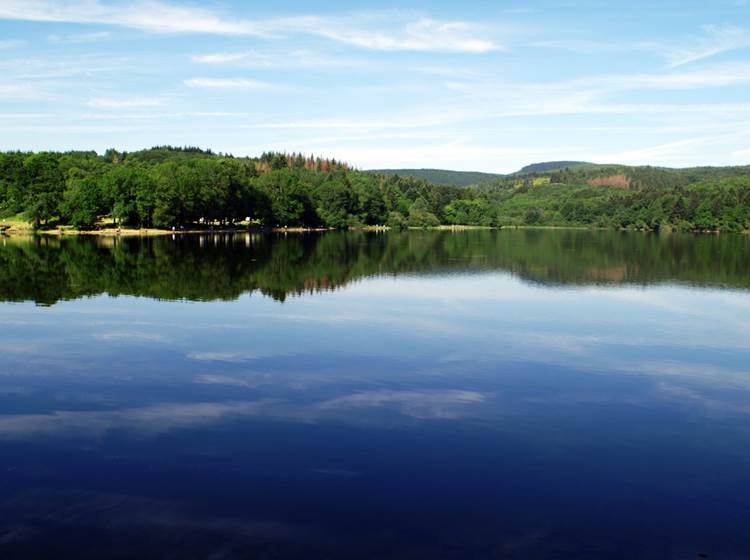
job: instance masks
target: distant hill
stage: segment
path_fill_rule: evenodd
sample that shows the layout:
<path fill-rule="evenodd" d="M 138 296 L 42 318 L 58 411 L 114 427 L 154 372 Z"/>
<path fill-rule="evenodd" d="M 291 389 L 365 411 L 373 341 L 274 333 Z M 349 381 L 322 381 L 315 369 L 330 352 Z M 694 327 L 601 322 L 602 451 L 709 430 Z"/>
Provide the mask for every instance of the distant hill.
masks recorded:
<path fill-rule="evenodd" d="M 459 171 L 428 168 L 424 169 L 380 169 L 372 170 L 368 172 L 390 175 L 397 175 L 403 177 L 411 177 L 423 180 L 435 185 L 443 185 L 459 187 L 465 187 L 482 184 L 508 176 L 503 174 L 469 171 Z M 582 161 L 551 161 L 531 164 L 510 175 L 520 175 L 546 173 L 568 167 L 577 167 L 593 165 Z"/>
<path fill-rule="evenodd" d="M 543 162 L 531 164 L 524 167 L 515 173 L 517 175 L 521 174 L 542 173 L 568 167 L 584 165 L 588 165 L 588 162 L 578 161 L 551 161 L 549 162 Z"/>
<path fill-rule="evenodd" d="M 369 172 L 391 175 L 398 175 L 404 177 L 411 177 L 424 180 L 435 185 L 444 185 L 460 187 L 465 187 L 471 185 L 476 185 L 502 176 L 503 175 L 482 172 L 462 171 L 458 171 L 435 169 L 378 169 Z"/>

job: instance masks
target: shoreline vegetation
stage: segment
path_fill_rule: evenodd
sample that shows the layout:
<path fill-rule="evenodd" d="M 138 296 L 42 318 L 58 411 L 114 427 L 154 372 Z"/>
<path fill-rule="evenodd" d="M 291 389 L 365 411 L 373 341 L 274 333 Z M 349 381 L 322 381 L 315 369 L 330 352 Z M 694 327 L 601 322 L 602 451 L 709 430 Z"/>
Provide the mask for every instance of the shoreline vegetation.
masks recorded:
<path fill-rule="evenodd" d="M 93 229 L 76 229 L 71 226 L 64 226 L 49 228 L 35 228 L 33 224 L 29 222 L 20 223 L 16 220 L 11 224 L 0 223 L 0 233 L 9 236 L 27 236 L 31 235 L 68 236 L 82 235 L 105 236 L 161 236 L 191 234 L 264 233 L 317 233 L 333 231 L 340 231 L 336 228 L 326 227 L 265 227 L 254 225 L 239 225 L 232 227 L 177 228 L 173 229 L 157 228 L 140 228 L 118 227 L 111 224 L 99 226 Z M 501 229 L 501 227 L 470 225 L 440 225 L 429 227 L 407 227 L 401 229 L 444 231 L 460 231 Z M 393 230 L 389 225 L 372 225 L 368 226 L 349 227 L 348 231 L 383 232 Z M 552 226 L 536 226 L 541 229 L 560 229 Z M 570 226 L 563 229 L 590 229 L 588 228 Z M 520 228 L 525 226 L 516 226 Z"/>
<path fill-rule="evenodd" d="M 275 227 L 271 228 L 247 227 L 196 229 L 120 228 L 112 227 L 84 230 L 69 228 L 36 229 L 30 224 L 26 227 L 12 227 L 4 228 L 4 224 L 0 224 L 0 236 L 12 237 L 47 236 L 59 237 L 84 236 L 115 237 L 153 237 L 183 235 L 209 235 L 254 233 L 297 234 L 342 231 L 341 229 L 320 227 Z M 526 225 L 502 226 L 453 225 L 440 225 L 427 227 L 408 227 L 395 229 L 389 226 L 365 226 L 348 228 L 350 232 L 383 232 L 403 230 L 413 230 L 444 232 L 479 231 L 508 229 L 521 230 L 544 230 L 613 231 L 668 234 L 679 232 L 675 230 L 665 229 L 659 231 L 627 229 L 623 228 L 616 230 L 604 227 L 584 226 L 534 226 Z M 693 230 L 685 233 L 708 235 L 720 235 L 722 230 Z M 750 235 L 750 230 L 742 230 L 728 233 Z"/>
<path fill-rule="evenodd" d="M 537 163 L 516 174 L 492 176 L 480 184 L 465 186 L 436 185 L 412 176 L 355 170 L 341 161 L 297 154 L 266 153 L 257 158 L 235 157 L 198 148 L 162 146 L 130 153 L 109 150 L 101 156 L 95 152 L 0 152 L 0 234 L 96 235 L 144 236 L 257 230 L 287 232 L 346 230 L 510 228 L 576 228 L 670 232 L 746 232 L 750 229 L 750 166 L 675 169 L 563 162 L 564 167 Z"/>

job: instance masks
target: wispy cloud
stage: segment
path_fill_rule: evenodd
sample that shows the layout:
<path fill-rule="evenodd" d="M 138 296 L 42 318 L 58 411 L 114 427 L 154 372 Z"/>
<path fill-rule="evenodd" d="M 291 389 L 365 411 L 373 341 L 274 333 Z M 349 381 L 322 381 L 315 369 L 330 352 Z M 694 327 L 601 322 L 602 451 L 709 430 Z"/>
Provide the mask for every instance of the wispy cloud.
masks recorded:
<path fill-rule="evenodd" d="M 441 52 L 484 53 L 505 48 L 495 40 L 480 37 L 480 28 L 476 25 L 461 21 L 444 21 L 423 17 L 407 19 L 404 15 L 397 13 L 389 13 L 383 16 L 366 15 L 347 19 L 312 16 L 296 18 L 291 22 L 296 29 L 362 48 L 379 50 L 432 51 Z M 401 26 L 392 25 L 400 20 Z"/>
<path fill-rule="evenodd" d="M 629 52 L 638 51 L 649 52 L 667 61 L 667 68 L 671 69 L 713 57 L 721 54 L 750 46 L 750 33 L 742 27 L 728 25 L 722 26 L 708 25 L 703 27 L 703 34 L 685 39 L 672 41 L 656 40 L 629 41 L 625 40 L 603 40 L 599 38 L 571 37 L 552 38 L 532 41 L 529 45 L 536 48 L 544 48 L 567 51 L 579 54 L 594 54 L 614 52 Z"/>
<path fill-rule="evenodd" d="M 235 62 L 246 59 L 254 55 L 252 52 L 226 52 L 224 53 L 216 53 L 201 55 L 195 55 L 191 57 L 191 60 L 195 62 L 207 64 L 217 64 Z"/>
<path fill-rule="evenodd" d="M 55 34 L 48 36 L 48 42 L 55 44 L 66 44 L 89 43 L 105 40 L 111 37 L 111 33 L 107 31 L 98 31 L 100 32 L 81 33 L 66 35 L 59 35 Z"/>
<path fill-rule="evenodd" d="M 722 87 L 742 84 L 750 82 L 750 63 L 733 63 L 717 64 L 693 70 L 624 74 L 605 74 L 569 80 L 523 84 L 494 83 L 488 84 L 472 82 L 446 82 L 446 87 L 455 91 L 477 95 L 484 95 L 514 97 L 520 100 L 538 98 L 542 96 L 559 99 L 561 95 L 578 96 L 578 100 L 589 104 L 599 95 L 608 93 L 632 91 L 684 90 Z"/>
<path fill-rule="evenodd" d="M 0 97 L 13 98 L 25 97 L 38 94 L 38 91 L 32 86 L 28 84 L 10 83 L 5 83 L 7 84 L 0 83 Z"/>
<path fill-rule="evenodd" d="M 343 130 L 351 129 L 362 130 L 395 129 L 403 129 L 438 126 L 447 124 L 461 120 L 463 112 L 455 114 L 431 114 L 407 116 L 395 116 L 389 119 L 373 118 L 352 119 L 338 118 L 331 118 L 312 120 L 304 120 L 265 122 L 253 124 L 252 128 L 283 129 L 315 129 L 330 130 L 334 129 Z"/>
<path fill-rule="evenodd" d="M 5 49 L 9 49 L 16 48 L 22 46 L 26 44 L 26 42 L 21 40 L 0 40 L 0 50 Z"/>
<path fill-rule="evenodd" d="M 730 86 L 750 82 L 750 64 L 744 63 L 728 63 L 690 71 L 645 74 L 617 75 L 596 77 L 571 82 L 572 85 L 587 85 L 608 90 L 672 90 Z"/>
<path fill-rule="evenodd" d="M 135 97 L 133 98 L 97 98 L 89 100 L 88 105 L 93 108 L 114 109 L 137 108 L 160 106 L 168 101 L 164 98 L 155 98 Z"/>
<path fill-rule="evenodd" d="M 637 44 L 613 41 L 603 41 L 599 39 L 573 38 L 561 38 L 538 40 L 532 41 L 529 46 L 537 48 L 567 51 L 582 54 L 588 54 L 606 52 L 631 50 L 637 47 Z"/>
<path fill-rule="evenodd" d="M 462 120 L 517 117 L 540 117 L 550 115 L 584 115 L 624 114 L 643 115 L 710 114 L 730 116 L 747 114 L 750 105 L 739 103 L 693 104 L 616 102 L 620 95 L 631 98 L 632 92 L 648 92 L 708 89 L 735 86 L 750 83 L 750 63 L 725 63 L 693 70 L 667 71 L 652 73 L 599 75 L 569 80 L 529 83 L 509 83 L 505 81 L 480 79 L 459 81 L 447 81 L 442 85 L 448 90 L 462 95 L 464 104 L 468 98 L 473 100 L 471 108 L 463 111 Z M 467 106 L 456 102 L 457 107 Z"/>
<path fill-rule="evenodd" d="M 323 52 L 306 49 L 294 49 L 287 51 L 262 52 L 257 50 L 233 52 L 218 52 L 190 56 L 191 61 L 201 64 L 221 65 L 221 64 L 238 66 L 244 68 L 316 68 L 329 70 L 343 67 L 362 68 L 366 66 L 369 72 L 384 66 L 380 63 L 372 60 L 365 62 L 361 59 L 348 56 L 333 55 Z"/>
<path fill-rule="evenodd" d="M 705 26 L 705 36 L 694 39 L 684 46 L 667 48 L 664 53 L 670 68 L 674 68 L 721 54 L 727 52 L 742 48 L 750 47 L 750 34 L 745 29 L 734 26 Z"/>
<path fill-rule="evenodd" d="M 307 34 L 366 49 L 385 50 L 485 53 L 503 48 L 496 40 L 484 37 L 480 27 L 469 22 L 438 20 L 410 13 L 393 11 L 382 13 L 357 14 L 348 16 L 303 16 L 258 20 L 223 17 L 209 10 L 148 0 L 133 3 L 127 6 L 106 5 L 96 0 L 69 2 L 50 0 L 7 0 L 0 5 L 0 18 L 33 21 L 64 22 L 121 26 L 163 33 L 201 33 L 231 35 L 245 35 L 270 38 L 300 34 Z"/>
<path fill-rule="evenodd" d="M 240 78 L 193 78 L 184 81 L 185 85 L 192 88 L 220 89 L 233 90 L 267 90 L 273 88 L 272 84 L 265 82 L 255 80 Z"/>
<path fill-rule="evenodd" d="M 741 131 L 730 134 L 713 135 L 687 138 L 647 147 L 600 155 L 595 157 L 595 161 L 614 161 L 626 163 L 647 163 L 654 160 L 667 161 L 671 158 L 681 158 L 692 150 L 703 149 L 710 146 L 719 146 L 736 141 L 737 137 L 747 137 L 750 132 Z"/>
<path fill-rule="evenodd" d="M 225 19 L 207 10 L 193 7 L 185 7 L 149 0 L 138 1 L 127 5 L 106 5 L 96 0 L 63 2 L 54 0 L 5 0 L 0 5 L 0 18 L 31 21 L 63 22 L 120 26 L 156 32 L 173 33 L 204 33 L 266 36 L 259 25 L 249 21 Z"/>

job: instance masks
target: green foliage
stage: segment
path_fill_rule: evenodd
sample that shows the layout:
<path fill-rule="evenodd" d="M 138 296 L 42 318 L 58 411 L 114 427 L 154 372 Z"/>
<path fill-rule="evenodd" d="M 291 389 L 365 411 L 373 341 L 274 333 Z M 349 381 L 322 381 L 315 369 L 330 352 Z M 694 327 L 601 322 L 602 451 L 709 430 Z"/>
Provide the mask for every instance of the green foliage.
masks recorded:
<path fill-rule="evenodd" d="M 445 207 L 443 214 L 447 223 L 451 224 L 460 225 L 468 224 L 486 226 L 493 226 L 497 225 L 497 207 L 485 198 L 476 198 L 474 199 L 462 199 L 454 200 Z"/>
<path fill-rule="evenodd" d="M 64 177 L 58 162 L 58 155 L 48 152 L 41 152 L 27 157 L 24 161 L 23 166 L 24 182 L 26 186 L 25 192 L 21 191 L 21 206 L 29 218 L 38 226 L 43 222 L 47 221 L 56 215 L 58 206 L 61 202 L 64 189 Z"/>
<path fill-rule="evenodd" d="M 535 225 L 541 222 L 543 217 L 541 213 L 538 209 L 534 208 L 529 208 L 526 212 L 524 216 L 524 223 L 530 225 Z"/>
<path fill-rule="evenodd" d="M 197 148 L 164 146 L 131 153 L 108 150 L 102 157 L 93 152 L 0 153 L 0 215 L 24 214 L 38 227 L 54 221 L 91 229 L 105 219 L 127 227 L 227 226 L 245 220 L 265 226 L 299 226 L 343 229 L 354 226 L 387 224 L 396 227 L 430 227 L 440 224 L 488 226 L 580 226 L 653 230 L 742 231 L 750 229 L 750 167 L 673 169 L 586 164 L 558 167 L 568 162 L 553 162 L 533 167 L 525 175 L 492 176 L 483 184 L 461 188 L 431 184 L 417 177 L 356 171 L 344 163 L 300 154 L 266 153 L 259 158 L 236 158 Z"/>
<path fill-rule="evenodd" d="M 587 162 L 575 161 L 551 161 L 547 162 L 542 162 L 528 165 L 523 167 L 516 173 L 517 175 L 542 173 L 546 172 L 559 170 L 564 168 L 583 165 L 587 165 Z"/>
<path fill-rule="evenodd" d="M 480 184 L 502 176 L 497 174 L 467 171 L 457 171 L 437 169 L 384 169 L 380 170 L 372 171 L 374 173 L 388 175 L 395 175 L 401 177 L 408 177 L 425 181 L 435 185 L 463 187 Z"/>
<path fill-rule="evenodd" d="M 663 229 L 689 231 L 741 231 L 750 229 L 750 167 L 700 168 L 677 170 L 647 167 L 606 166 L 587 164 L 522 177 L 508 176 L 466 191 L 463 198 L 487 200 L 497 208 L 499 225 L 584 226 L 651 230 L 656 231 Z"/>
<path fill-rule="evenodd" d="M 408 222 L 405 216 L 401 212 L 397 211 L 393 211 L 389 213 L 388 218 L 386 224 L 390 227 L 396 229 L 404 229 L 408 227 Z"/>
<path fill-rule="evenodd" d="M 424 198 L 420 197 L 413 203 L 409 211 L 408 226 L 422 228 L 438 226 L 440 223 L 438 219 L 430 210 L 430 206 Z"/>
<path fill-rule="evenodd" d="M 60 212 L 67 222 L 79 229 L 90 229 L 94 227 L 102 210 L 101 204 L 104 199 L 101 193 L 101 184 L 90 178 L 76 178 L 71 181 L 64 194 Z"/>
<path fill-rule="evenodd" d="M 314 191 L 314 198 L 316 206 L 316 212 L 325 226 L 340 229 L 347 227 L 350 217 L 357 214 L 356 197 L 346 179 L 331 176 Z"/>

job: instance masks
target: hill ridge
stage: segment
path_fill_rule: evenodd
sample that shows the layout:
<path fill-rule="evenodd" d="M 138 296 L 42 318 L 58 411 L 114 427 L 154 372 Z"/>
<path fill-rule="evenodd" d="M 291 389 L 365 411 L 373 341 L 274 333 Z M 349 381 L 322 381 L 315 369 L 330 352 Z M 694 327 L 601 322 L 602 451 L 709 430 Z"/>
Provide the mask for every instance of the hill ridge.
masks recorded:
<path fill-rule="evenodd" d="M 389 175 L 396 175 L 424 180 L 435 185 L 463 187 L 480 184 L 490 180 L 502 177 L 503 174 L 474 171 L 461 171 L 445 169 L 429 168 L 403 168 L 401 169 L 376 169 L 368 170 L 368 172 Z"/>

